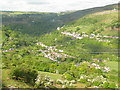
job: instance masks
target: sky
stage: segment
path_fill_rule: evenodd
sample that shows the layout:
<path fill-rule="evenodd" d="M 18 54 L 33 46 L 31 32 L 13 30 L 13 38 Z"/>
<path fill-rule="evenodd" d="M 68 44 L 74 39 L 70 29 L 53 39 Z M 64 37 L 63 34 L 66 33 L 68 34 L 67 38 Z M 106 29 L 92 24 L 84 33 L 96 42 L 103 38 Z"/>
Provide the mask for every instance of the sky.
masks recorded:
<path fill-rule="evenodd" d="M 120 1 L 118 0 L 1 0 L 0 3 L 1 1 L 0 6 L 0 10 L 15 11 L 30 11 L 45 12 L 60 12 L 72 10 L 80 10 L 96 7 L 103 6 L 111 4 L 117 3 Z"/>

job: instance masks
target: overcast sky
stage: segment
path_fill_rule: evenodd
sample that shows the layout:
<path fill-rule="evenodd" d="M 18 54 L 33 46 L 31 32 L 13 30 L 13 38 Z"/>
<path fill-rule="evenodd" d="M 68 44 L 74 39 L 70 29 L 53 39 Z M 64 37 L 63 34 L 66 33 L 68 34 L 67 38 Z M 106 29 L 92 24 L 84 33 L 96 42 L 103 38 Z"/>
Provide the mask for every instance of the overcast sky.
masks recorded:
<path fill-rule="evenodd" d="M 31 11 L 46 12 L 58 12 L 70 10 L 80 10 L 94 7 L 103 6 L 111 4 L 118 3 L 119 0 L 1 0 L 0 3 L 0 10 L 18 11 Z"/>

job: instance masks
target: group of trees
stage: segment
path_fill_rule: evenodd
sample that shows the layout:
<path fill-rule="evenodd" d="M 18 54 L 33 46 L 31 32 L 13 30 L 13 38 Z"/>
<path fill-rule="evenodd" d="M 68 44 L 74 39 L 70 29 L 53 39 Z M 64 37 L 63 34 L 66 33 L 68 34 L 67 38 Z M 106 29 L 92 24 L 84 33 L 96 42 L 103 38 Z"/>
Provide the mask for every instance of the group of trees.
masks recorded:
<path fill-rule="evenodd" d="M 62 26 L 63 24 L 64 23 L 60 20 L 58 20 L 58 15 L 53 13 L 48 13 L 44 14 L 40 13 L 42 14 L 38 13 L 40 14 L 22 14 L 18 15 L 20 14 L 16 15 L 14 14 L 8 15 L 4 15 L 3 13 L 3 17 L 2 19 L 3 25 L 6 25 L 10 27 L 10 29 L 15 30 L 16 32 L 16 30 L 21 32 L 24 33 L 32 35 L 40 35 L 48 33 L 53 31 L 57 29 L 56 28 L 59 26 Z"/>

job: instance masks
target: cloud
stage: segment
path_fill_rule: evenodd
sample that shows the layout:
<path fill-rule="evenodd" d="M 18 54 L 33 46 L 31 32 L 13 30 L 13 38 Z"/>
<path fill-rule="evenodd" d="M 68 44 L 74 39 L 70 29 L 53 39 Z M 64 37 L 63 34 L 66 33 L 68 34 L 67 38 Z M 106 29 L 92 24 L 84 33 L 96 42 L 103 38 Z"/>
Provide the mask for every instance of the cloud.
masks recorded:
<path fill-rule="evenodd" d="M 35 5 L 39 5 L 48 4 L 50 3 L 44 2 L 28 2 L 28 4 Z"/>
<path fill-rule="evenodd" d="M 0 4 L 0 10 L 4 10 L 19 11 L 32 11 L 47 12 L 57 12 L 69 10 L 78 10 L 90 8 L 95 7 L 102 6 L 115 3 L 118 3 L 118 0 L 3 0 Z"/>
<path fill-rule="evenodd" d="M 41 5 L 50 4 L 48 1 L 44 0 L 45 1 L 35 0 L 37 1 L 33 0 L 30 0 L 26 2 L 27 4 L 36 5 Z"/>

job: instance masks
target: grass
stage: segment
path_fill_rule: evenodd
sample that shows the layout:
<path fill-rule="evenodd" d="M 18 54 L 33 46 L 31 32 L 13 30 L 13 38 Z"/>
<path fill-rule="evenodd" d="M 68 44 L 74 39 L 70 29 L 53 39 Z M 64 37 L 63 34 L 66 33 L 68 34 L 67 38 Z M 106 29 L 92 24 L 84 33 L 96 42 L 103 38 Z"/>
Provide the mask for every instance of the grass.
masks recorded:
<path fill-rule="evenodd" d="M 106 75 L 110 76 L 111 81 L 118 83 L 118 62 L 116 61 L 108 61 L 105 63 L 107 67 L 108 66 L 111 70 L 111 72 L 110 72 Z"/>
<path fill-rule="evenodd" d="M 104 35 L 105 35 L 118 36 L 118 31 L 116 30 L 109 29 L 106 29 L 100 33 Z"/>
<path fill-rule="evenodd" d="M 29 14 L 50 14 L 46 12 L 25 12 L 23 11 L 24 12 L 19 11 L 9 12 L 4 11 L 6 12 L 3 11 L 3 12 L 0 11 L 1 14 L 4 15 L 16 15 Z"/>
<path fill-rule="evenodd" d="M 116 61 L 108 61 L 105 63 L 106 65 L 107 66 L 112 70 L 118 71 L 118 62 Z"/>
<path fill-rule="evenodd" d="M 81 83 L 77 83 L 72 85 L 75 87 L 78 88 L 85 88 L 86 85 Z"/>
<path fill-rule="evenodd" d="M 51 79 L 56 80 L 58 79 L 62 79 L 62 75 L 60 74 L 58 74 L 46 72 L 39 71 L 39 74 L 46 75 L 50 77 Z"/>

